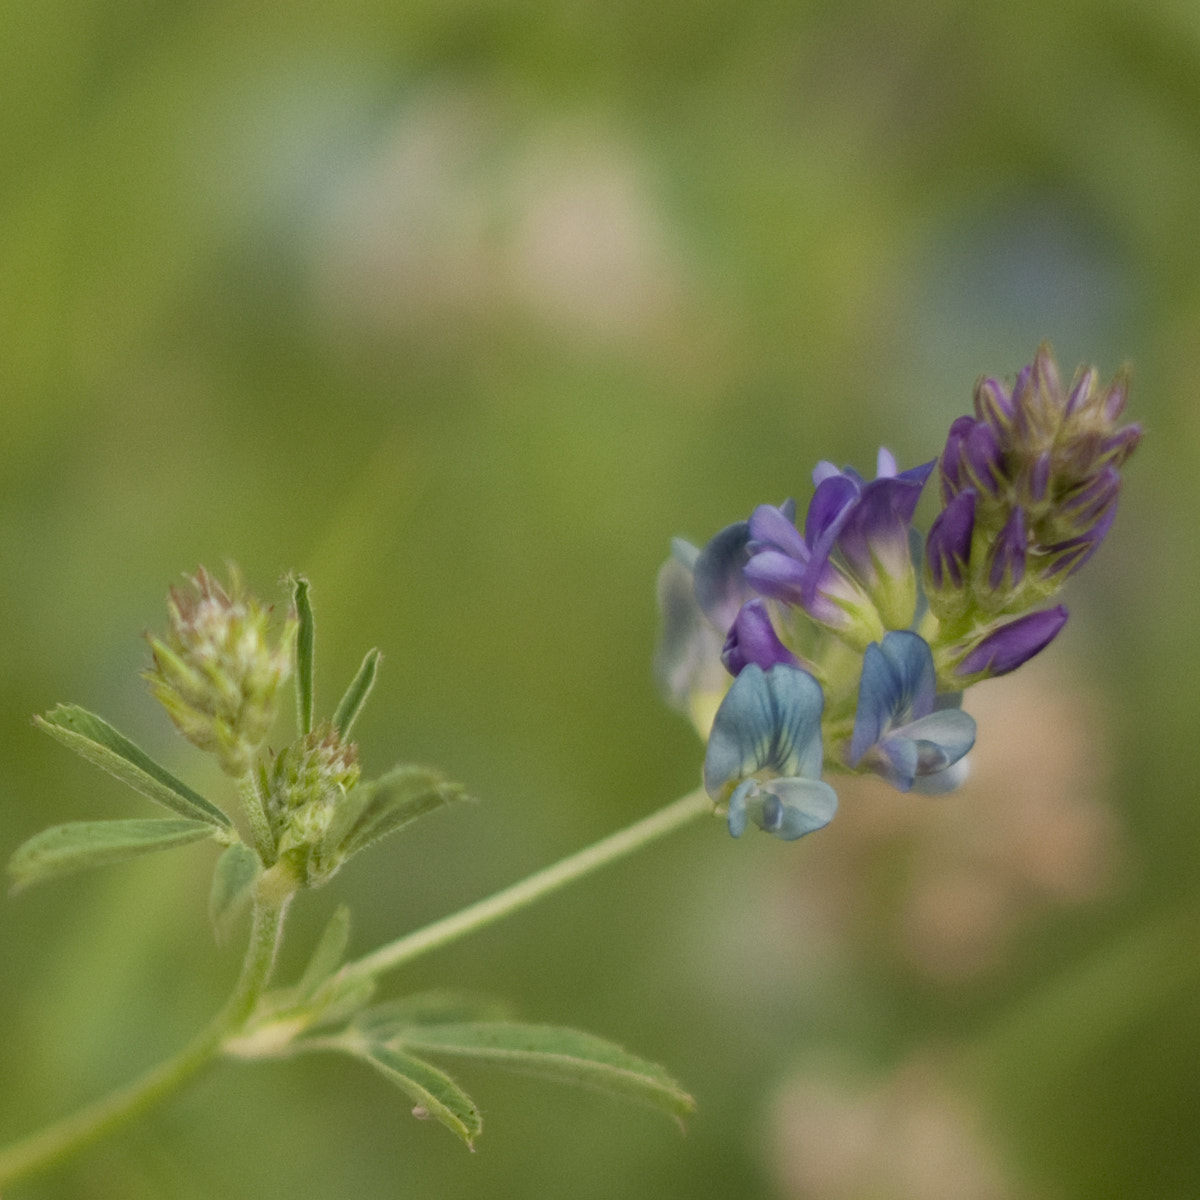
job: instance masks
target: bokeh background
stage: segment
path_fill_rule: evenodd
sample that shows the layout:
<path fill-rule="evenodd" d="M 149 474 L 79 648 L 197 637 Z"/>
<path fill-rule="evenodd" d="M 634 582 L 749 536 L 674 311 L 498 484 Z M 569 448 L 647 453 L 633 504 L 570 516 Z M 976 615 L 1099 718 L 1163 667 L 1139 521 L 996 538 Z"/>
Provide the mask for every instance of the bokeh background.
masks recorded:
<path fill-rule="evenodd" d="M 1013 374 L 1048 337 L 1064 365 L 1136 363 L 1130 415 L 1147 427 L 1110 540 L 1067 593 L 1073 620 L 1043 660 L 968 697 L 981 730 L 973 780 L 952 798 L 904 798 L 881 786 L 846 787 L 835 824 L 799 845 L 729 837 L 705 822 L 508 922 L 412 964 L 386 992 L 450 985 L 510 998 L 524 1018 L 588 1027 L 670 1067 L 700 1101 L 685 1137 L 658 1115 L 538 1081 L 460 1070 L 485 1112 L 485 1133 L 473 1156 L 363 1067 L 324 1060 L 217 1070 L 139 1123 L 13 1198 L 380 1197 L 995 1200 L 1194 1197 L 1200 1162 L 1200 908 L 1195 599 L 1200 582 L 1200 8 L 1188 0 L 958 2 L 349 0 L 341 4 L 7 0 L 0 31 L 0 850 L 59 820 L 150 814 L 146 804 L 32 729 L 29 714 L 69 700 L 94 708 L 219 800 L 221 781 L 177 738 L 138 680 L 167 587 L 197 565 L 234 560 L 261 593 L 294 568 L 310 576 L 318 619 L 318 704 L 330 708 L 371 644 L 387 659 L 359 733 L 368 772 L 413 759 L 439 763 L 479 798 L 378 847 L 297 906 L 281 972 L 293 974 L 336 901 L 351 904 L 360 953 L 570 852 L 695 786 L 702 747 L 654 692 L 654 576 L 673 533 L 700 541 L 762 500 L 806 499 L 818 457 L 870 467 L 882 442 L 906 465 L 932 457 L 980 373 Z M 203 910 L 214 852 L 195 847 L 5 898 L 0 919 L 0 1141 L 71 1109 L 179 1046 L 221 1002 L 239 951 L 214 946 Z"/>

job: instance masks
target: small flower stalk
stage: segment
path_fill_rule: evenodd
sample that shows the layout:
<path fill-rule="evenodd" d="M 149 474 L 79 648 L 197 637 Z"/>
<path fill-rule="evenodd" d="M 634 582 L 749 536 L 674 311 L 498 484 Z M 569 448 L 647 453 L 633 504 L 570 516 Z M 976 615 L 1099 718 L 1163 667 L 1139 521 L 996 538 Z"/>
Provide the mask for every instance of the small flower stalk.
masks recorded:
<path fill-rule="evenodd" d="M 279 632 L 272 637 L 271 610 L 245 591 L 237 570 L 231 567 L 229 587 L 225 589 L 202 566 L 190 580 L 191 590 L 172 588 L 168 601 L 170 627 L 164 639 L 148 635 L 154 664 L 144 673 L 151 690 L 185 738 L 200 749 L 214 755 L 223 771 L 237 779 L 246 776 L 275 720 L 279 687 L 291 675 L 298 624 L 295 616 L 288 616 Z"/>
<path fill-rule="evenodd" d="M 801 522 L 794 501 L 762 505 L 699 548 L 678 540 L 658 582 L 664 624 L 656 667 L 667 701 L 687 713 L 707 742 L 704 785 L 737 837 L 751 824 L 789 841 L 825 825 L 838 805 L 826 773 L 875 773 L 899 791 L 945 792 L 964 781 L 976 723 L 960 706 L 965 687 L 1016 669 L 1050 644 L 1067 620 L 1067 608 L 1050 602 L 1069 578 L 1092 557 L 1115 520 L 1123 466 L 1141 439 L 1140 426 L 1120 423 L 1129 385 L 1127 370 L 1103 388 L 1094 369 L 1081 369 L 1064 389 L 1051 350 L 1043 345 L 1012 386 L 986 377 L 975 386 L 974 413 L 954 420 L 939 458 L 902 471 L 890 451 L 880 449 L 874 480 L 823 461 L 813 470 L 813 495 Z M 917 505 L 936 469 L 940 506 L 925 537 L 913 527 Z"/>

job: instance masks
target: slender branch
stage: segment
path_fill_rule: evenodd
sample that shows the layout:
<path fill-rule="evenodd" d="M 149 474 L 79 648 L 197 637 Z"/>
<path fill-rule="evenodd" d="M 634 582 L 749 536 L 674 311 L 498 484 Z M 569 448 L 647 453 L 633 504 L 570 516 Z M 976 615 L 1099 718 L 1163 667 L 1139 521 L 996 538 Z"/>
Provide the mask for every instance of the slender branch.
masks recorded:
<path fill-rule="evenodd" d="M 250 941 L 239 978 L 229 999 L 213 1020 L 180 1052 L 124 1086 L 55 1123 L 0 1149 L 0 1187 L 50 1166 L 141 1114 L 179 1087 L 214 1059 L 224 1038 L 247 1020 L 269 980 L 281 935 L 288 897 L 263 891 L 256 903 Z"/>
<path fill-rule="evenodd" d="M 116 1091 L 60 1121 L 0 1149 L 0 1187 L 52 1165 L 144 1112 L 213 1061 L 228 1038 L 246 1023 L 270 979 L 287 905 L 297 882 L 285 873 L 282 862 L 262 876 L 258 885 L 251 938 L 239 979 L 228 1002 L 212 1021 L 184 1050 Z M 513 913 L 604 866 L 619 859 L 711 811 L 711 802 L 702 790 L 688 794 L 634 824 L 477 903 L 406 936 L 342 968 L 338 975 L 343 986 L 368 980 Z"/>
<path fill-rule="evenodd" d="M 640 848 L 712 810 L 712 802 L 701 789 L 688 794 L 630 826 L 487 898 L 405 936 L 342 968 L 338 977 L 343 984 L 370 979 L 400 966 L 431 950 L 453 941 L 519 910 L 566 885 Z"/>

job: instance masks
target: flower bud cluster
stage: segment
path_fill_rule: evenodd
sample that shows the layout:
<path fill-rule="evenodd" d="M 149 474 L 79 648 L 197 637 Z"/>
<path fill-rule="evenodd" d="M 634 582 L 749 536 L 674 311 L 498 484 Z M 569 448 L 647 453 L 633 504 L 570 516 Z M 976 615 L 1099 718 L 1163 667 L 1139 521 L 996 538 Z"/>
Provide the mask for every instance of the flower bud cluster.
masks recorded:
<path fill-rule="evenodd" d="M 290 615 L 276 634 L 271 630 L 271 610 L 245 591 L 238 573 L 231 566 L 229 588 L 222 587 L 203 567 L 190 579 L 191 590 L 172 588 L 168 601 L 170 627 L 164 639 L 148 635 L 154 663 L 144 674 L 152 691 L 184 737 L 203 751 L 214 754 L 223 771 L 239 779 L 249 773 L 256 752 L 274 723 L 279 686 L 290 676 L 297 623 Z"/>
<path fill-rule="evenodd" d="M 1129 385 L 1125 370 L 1103 389 L 1093 368 L 1081 369 L 1064 390 L 1051 350 L 1043 345 L 1010 389 L 997 379 L 983 378 L 975 388 L 975 414 L 954 421 L 938 464 L 943 506 L 930 531 L 926 547 L 925 588 L 944 646 L 938 657 L 939 675 L 965 681 L 1000 673 L 1028 647 L 1034 652 L 1055 635 L 1067 617 L 1063 607 L 1029 613 L 1049 600 L 1094 553 L 1115 520 L 1121 481 L 1120 469 L 1141 440 L 1140 426 L 1119 424 Z"/>
<path fill-rule="evenodd" d="M 327 721 L 275 755 L 269 768 L 264 764 L 261 768 L 261 789 L 266 799 L 265 807 L 280 857 L 306 858 L 310 850 L 323 842 L 339 806 L 361 777 L 356 743 L 343 741 L 337 730 Z M 303 879 L 310 873 L 301 861 L 299 873 Z"/>
<path fill-rule="evenodd" d="M 748 519 L 724 528 L 700 550 L 678 541 L 658 585 L 665 623 L 656 669 L 669 701 L 689 714 L 708 740 L 704 777 L 709 795 L 726 809 L 731 832 L 738 836 L 750 821 L 781 838 L 795 838 L 826 824 L 836 811 L 836 795 L 822 779 L 824 771 L 875 772 L 899 790 L 947 791 L 963 781 L 976 724 L 960 707 L 965 686 L 1015 669 L 1051 642 L 1066 621 L 1067 609 L 1044 604 L 1095 551 L 1114 521 L 1122 466 L 1141 439 L 1138 425 L 1118 425 L 1129 382 L 1124 372 L 1103 390 L 1093 369 L 1082 370 L 1064 392 L 1052 355 L 1044 345 L 1011 389 L 991 378 L 976 385 L 974 414 L 954 421 L 937 464 L 942 506 L 925 540 L 912 529 L 918 501 L 935 462 L 900 471 L 891 453 L 881 449 L 874 481 L 822 461 L 813 472 L 814 492 L 801 526 L 794 502 L 757 507 Z M 717 644 L 726 675 L 723 689 L 715 665 Z"/>

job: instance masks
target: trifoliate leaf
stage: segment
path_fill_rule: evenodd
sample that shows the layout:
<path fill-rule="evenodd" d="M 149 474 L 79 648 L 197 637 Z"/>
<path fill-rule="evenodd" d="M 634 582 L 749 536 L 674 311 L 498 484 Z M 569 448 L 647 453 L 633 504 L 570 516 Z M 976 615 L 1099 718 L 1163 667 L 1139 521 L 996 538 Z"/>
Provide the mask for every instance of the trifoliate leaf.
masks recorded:
<path fill-rule="evenodd" d="M 481 1116 L 475 1104 L 448 1075 L 427 1063 L 404 1052 L 376 1043 L 364 1043 L 353 1051 L 404 1091 L 415 1102 L 414 1114 L 423 1117 L 434 1117 L 463 1140 L 470 1149 L 482 1128 Z"/>
<path fill-rule="evenodd" d="M 486 1062 L 502 1068 L 593 1088 L 656 1107 L 680 1119 L 695 1109 L 695 1101 L 663 1068 L 634 1056 L 617 1045 L 596 1036 L 571 1029 L 506 1022 L 467 1022 L 441 1025 L 413 1025 L 395 1038 L 402 1047 L 436 1055 L 453 1055 Z"/>
<path fill-rule="evenodd" d="M 49 828 L 25 842 L 13 855 L 7 869 L 14 880 L 14 892 L 34 883 L 89 867 L 104 865 L 213 837 L 215 828 L 211 822 L 169 818 L 165 819 L 141 819 L 70 823 Z"/>
<path fill-rule="evenodd" d="M 358 1014 L 352 1022 L 352 1028 L 370 1040 L 385 1042 L 395 1038 L 403 1040 L 408 1031 L 417 1026 L 442 1025 L 503 1020 L 509 1015 L 507 1006 L 497 1001 L 456 992 L 440 990 L 420 993 L 374 1005 Z"/>
<path fill-rule="evenodd" d="M 449 783 L 439 771 L 421 766 L 402 765 L 377 780 L 359 784 L 340 800 L 322 844 L 322 857 L 340 862 L 385 836 L 424 815 L 464 796 L 460 785 Z"/>
<path fill-rule="evenodd" d="M 75 705 L 60 705 L 43 717 L 34 717 L 35 724 L 63 744 L 144 795 L 181 815 L 229 829 L 233 823 L 224 813 L 173 775 L 101 718 Z"/>

